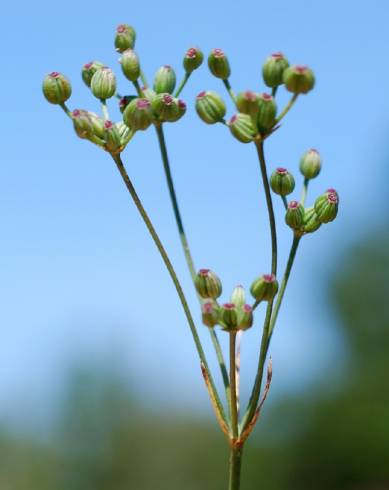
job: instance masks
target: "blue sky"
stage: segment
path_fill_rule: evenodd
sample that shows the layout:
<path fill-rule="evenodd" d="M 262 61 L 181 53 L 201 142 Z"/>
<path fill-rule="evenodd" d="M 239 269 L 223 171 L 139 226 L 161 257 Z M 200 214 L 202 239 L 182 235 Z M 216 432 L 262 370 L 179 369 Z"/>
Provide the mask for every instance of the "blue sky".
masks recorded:
<path fill-rule="evenodd" d="M 104 363 L 122 365 L 144 399 L 210 411 L 190 334 L 168 275 L 107 154 L 77 138 L 63 112 L 45 102 L 41 94 L 41 80 L 48 71 L 60 70 L 71 79 L 74 93 L 68 105 L 98 111 L 99 106 L 80 79 L 82 64 L 96 58 L 116 69 L 120 92 L 125 93 L 128 84 L 122 76 L 112 44 L 116 25 L 125 21 L 138 30 L 137 50 L 149 80 L 161 64 L 172 64 L 181 78 L 183 53 L 194 44 L 207 53 L 216 46 L 225 49 L 232 66 L 231 82 L 235 90 L 264 90 L 260 74 L 263 60 L 274 51 L 283 51 L 292 63 L 308 64 L 316 71 L 316 90 L 301 99 L 266 147 L 269 169 L 282 165 L 294 171 L 299 189 L 298 159 L 311 146 L 320 150 L 325 163 L 320 177 L 312 183 L 308 203 L 329 186 L 338 188 L 341 195 L 341 208 L 338 220 L 303 240 L 271 349 L 275 367 L 275 392 L 295 391 L 313 383 L 344 351 L 334 315 L 327 304 L 326 280 L 339 264 L 338 258 L 362 229 L 380 222 L 379 213 L 372 213 L 373 201 L 377 206 L 377 181 L 385 161 L 389 102 L 387 95 L 389 37 L 387 28 L 388 2 L 325 1 L 265 2 L 249 1 L 237 9 L 221 1 L 212 2 L 198 1 L 192 5 L 180 3 L 131 4 L 127 2 L 67 2 L 58 7 L 49 2 L 9 3 L 3 9 L 1 23 L 3 144 L 0 171 L 1 252 L 0 257 L 0 414 L 20 415 L 20 403 L 30 402 L 30 417 L 35 420 L 56 395 L 63 372 L 72 360 L 92 361 L 102 358 Z M 196 117 L 193 107 L 194 96 L 203 89 L 216 89 L 227 99 L 222 86 L 204 66 L 196 72 L 181 97 L 189 103 L 187 117 L 165 129 L 180 204 L 196 264 L 214 269 L 222 278 L 227 298 L 236 283 L 248 286 L 254 277 L 269 270 L 270 250 L 266 212 L 254 147 L 235 141 L 224 127 L 208 127 Z M 193 307 L 197 307 L 178 240 L 163 175 L 155 133 L 151 130 L 136 136 L 123 155 L 130 174 L 172 258 Z M 260 332 L 258 319 L 256 328 L 245 334 L 243 374 L 247 387 L 253 375 Z M 277 200 L 276 210 L 279 223 L 281 271 L 286 259 L 291 234 L 283 225 L 282 205 Z M 199 324 L 210 359 L 212 355 L 206 330 Z M 287 95 L 281 90 L 278 105 L 286 103 Z"/>

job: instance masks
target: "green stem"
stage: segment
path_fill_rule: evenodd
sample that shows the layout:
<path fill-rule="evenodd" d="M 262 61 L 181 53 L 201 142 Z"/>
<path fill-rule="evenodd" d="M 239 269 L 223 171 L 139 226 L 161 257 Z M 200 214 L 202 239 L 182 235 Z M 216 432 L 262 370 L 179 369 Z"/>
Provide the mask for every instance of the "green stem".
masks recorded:
<path fill-rule="evenodd" d="M 140 73 L 140 77 L 143 85 L 146 90 L 148 87 L 148 85 L 147 80 L 143 71 L 141 69 Z"/>
<path fill-rule="evenodd" d="M 230 80 L 226 79 L 224 81 L 223 79 L 224 86 L 225 84 L 226 89 L 229 94 L 231 98 L 235 105 L 236 103 L 236 97 L 234 91 L 233 91 L 229 81 Z"/>
<path fill-rule="evenodd" d="M 109 116 L 109 114 L 107 106 L 106 101 L 105 99 L 101 99 L 102 109 L 104 120 L 106 121 L 110 119 Z"/>
<path fill-rule="evenodd" d="M 230 367 L 230 381 L 231 413 L 231 417 L 232 435 L 234 441 L 238 438 L 238 423 L 237 400 L 236 377 L 236 332 L 229 332 L 229 345 Z"/>
<path fill-rule="evenodd" d="M 209 380 L 210 389 L 214 398 L 219 416 L 227 425 L 227 421 L 223 406 L 221 402 L 208 365 L 195 324 L 179 280 L 165 249 L 150 219 L 139 198 L 122 162 L 120 155 L 111 155 L 129 192 L 157 248 L 172 279 L 186 316 L 195 344 L 199 356 L 205 371 Z"/>
<path fill-rule="evenodd" d="M 278 86 L 276 86 L 272 88 L 272 95 L 273 99 L 275 97 L 277 92 Z"/>
<path fill-rule="evenodd" d="M 286 211 L 288 208 L 288 204 L 287 200 L 285 196 L 281 196 L 285 209 Z"/>
<path fill-rule="evenodd" d="M 71 112 L 65 103 L 61 103 L 60 106 L 68 117 L 71 118 Z"/>
<path fill-rule="evenodd" d="M 304 180 L 302 192 L 301 196 L 301 200 L 300 201 L 303 206 L 305 205 L 305 203 L 307 195 L 308 189 L 309 179 L 305 178 Z"/>
<path fill-rule="evenodd" d="M 285 116 L 293 106 L 297 99 L 299 94 L 294 94 L 291 98 L 287 104 L 284 109 L 276 119 L 274 125 L 274 126 L 278 124 Z"/>
<path fill-rule="evenodd" d="M 139 84 L 138 80 L 136 80 L 132 82 L 139 96 L 143 98 L 144 96 L 144 94 Z"/>
<path fill-rule="evenodd" d="M 178 97 L 182 91 L 190 77 L 191 73 L 187 72 L 186 72 L 184 77 L 178 87 L 174 95 L 176 97 Z"/>
<path fill-rule="evenodd" d="M 176 223 L 178 230 L 187 265 L 193 282 L 195 281 L 196 273 L 193 259 L 190 250 L 179 208 L 173 180 L 171 172 L 164 133 L 162 124 L 155 124 L 162 159 L 169 192 L 175 218 Z M 216 333 L 213 329 L 209 329 L 210 336 L 215 350 L 220 368 L 225 389 L 226 390 L 227 400 L 229 400 L 230 385 L 227 371 L 221 347 Z"/>
<path fill-rule="evenodd" d="M 242 457 L 243 447 L 237 447 L 231 446 L 230 450 L 229 469 L 229 483 L 228 490 L 240 490 L 241 473 Z"/>

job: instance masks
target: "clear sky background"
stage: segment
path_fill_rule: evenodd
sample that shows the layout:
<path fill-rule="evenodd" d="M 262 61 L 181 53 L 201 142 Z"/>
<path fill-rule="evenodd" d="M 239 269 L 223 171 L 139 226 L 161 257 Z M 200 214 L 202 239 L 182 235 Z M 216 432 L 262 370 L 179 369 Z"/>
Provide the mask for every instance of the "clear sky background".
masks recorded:
<path fill-rule="evenodd" d="M 2 117 L 2 151 L 0 169 L 0 416 L 36 422 L 54 401 L 69 363 L 78 360 L 124 367 L 142 399 L 164 406 L 171 402 L 177 408 L 210 411 L 190 333 L 171 282 L 108 154 L 77 138 L 63 112 L 45 101 L 40 91 L 43 75 L 58 69 L 72 80 L 73 94 L 68 106 L 99 111 L 98 104 L 80 79 L 81 65 L 96 58 L 116 70 L 121 94 L 131 87 L 121 74 L 113 44 L 115 25 L 124 22 L 134 25 L 138 34 L 136 48 L 149 81 L 160 65 L 172 63 L 181 79 L 183 54 L 189 46 L 200 46 L 206 54 L 214 47 L 224 48 L 233 67 L 231 80 L 234 90 L 264 90 L 260 69 L 265 57 L 275 51 L 283 51 L 292 63 L 308 64 L 316 71 L 316 90 L 301 98 L 280 129 L 266 145 L 269 170 L 282 164 L 295 173 L 298 193 L 302 182 L 297 170 L 299 157 L 310 146 L 320 150 L 325 163 L 320 177 L 312 183 L 308 203 L 329 186 L 338 188 L 342 199 L 338 220 L 303 240 L 271 349 L 275 370 L 274 396 L 312 386 L 326 369 L 336 369 L 347 357 L 347 347 L 339 334 L 335 315 L 328 306 L 328 278 L 341 264 L 339 260 L 353 239 L 383 221 L 378 209 L 387 145 L 389 98 L 388 92 L 389 66 L 388 2 L 383 1 L 248 1 L 240 5 L 220 1 L 174 2 L 68 2 L 60 4 L 42 1 L 5 3 L 0 21 Z M 235 284 L 249 285 L 255 276 L 270 270 L 270 248 L 266 209 L 254 147 L 238 143 L 223 126 L 207 126 L 198 119 L 193 108 L 195 95 L 203 89 L 216 89 L 227 99 L 220 81 L 211 77 L 205 64 L 192 78 L 182 96 L 188 103 L 187 116 L 165 130 L 178 195 L 196 265 L 213 269 L 222 277 L 226 300 Z M 138 135 L 123 154 L 128 170 L 178 270 L 196 316 L 197 305 L 178 240 L 153 129 Z M 244 335 L 243 382 L 248 387 L 257 361 L 261 319 L 259 315 L 256 327 Z M 282 204 L 275 200 L 280 239 L 280 270 L 284 265 L 292 236 L 283 224 Z M 206 329 L 199 325 L 210 359 L 213 355 Z M 282 107 L 289 97 L 281 90 L 278 104 Z"/>

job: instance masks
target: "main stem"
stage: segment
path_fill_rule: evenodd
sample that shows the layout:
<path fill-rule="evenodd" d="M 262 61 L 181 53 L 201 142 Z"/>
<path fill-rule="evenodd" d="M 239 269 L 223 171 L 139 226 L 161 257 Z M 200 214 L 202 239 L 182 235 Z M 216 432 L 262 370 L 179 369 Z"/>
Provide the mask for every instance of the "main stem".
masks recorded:
<path fill-rule="evenodd" d="M 228 490 L 239 490 L 240 488 L 241 475 L 242 455 L 243 447 L 240 446 L 236 447 L 232 445 L 230 449 L 229 468 L 229 485 Z"/>
<path fill-rule="evenodd" d="M 186 316 L 195 344 L 198 354 L 209 379 L 210 388 L 214 397 L 218 412 L 222 420 L 227 424 L 227 421 L 223 406 L 221 402 L 208 365 L 197 331 L 196 327 L 187 302 L 179 280 L 171 262 L 155 229 L 146 211 L 143 206 L 139 197 L 126 171 L 122 161 L 120 155 L 112 155 L 117 167 L 126 186 L 159 252 L 172 279 Z"/>
<path fill-rule="evenodd" d="M 237 397 L 236 370 L 236 332 L 230 332 L 229 337 L 230 374 L 230 396 L 232 436 L 229 463 L 229 490 L 239 490 L 240 486 L 241 460 L 242 453 L 241 448 L 236 446 L 235 443 L 238 437 L 238 420 Z"/>

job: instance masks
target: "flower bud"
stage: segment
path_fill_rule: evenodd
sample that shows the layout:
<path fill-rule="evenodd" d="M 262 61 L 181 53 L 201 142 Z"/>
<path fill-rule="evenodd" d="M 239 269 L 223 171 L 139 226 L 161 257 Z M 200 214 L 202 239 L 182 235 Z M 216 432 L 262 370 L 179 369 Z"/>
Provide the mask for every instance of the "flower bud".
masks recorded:
<path fill-rule="evenodd" d="M 252 295 L 256 301 L 269 301 L 273 299 L 276 294 L 278 290 L 278 282 L 273 274 L 266 274 L 261 276 L 254 281 L 251 286 L 250 291 Z"/>
<path fill-rule="evenodd" d="M 316 213 L 314 207 L 309 208 L 305 209 L 304 214 L 304 219 L 302 228 L 299 230 L 302 234 L 315 232 L 321 225 L 321 223 L 318 218 Z"/>
<path fill-rule="evenodd" d="M 321 159 L 320 155 L 318 151 L 314 149 L 310 149 L 302 155 L 300 162 L 300 170 L 303 176 L 307 179 L 312 179 L 316 177 L 320 173 L 321 167 Z"/>
<path fill-rule="evenodd" d="M 203 54 L 201 50 L 197 48 L 193 48 L 188 49 L 183 60 L 183 66 L 186 72 L 187 73 L 191 73 L 195 70 L 202 64 L 203 60 Z"/>
<path fill-rule="evenodd" d="M 91 62 L 84 64 L 81 72 L 82 78 L 85 84 L 86 84 L 89 88 L 91 84 L 91 80 L 95 72 L 99 69 L 104 67 L 105 65 L 102 63 L 98 61 L 91 61 Z"/>
<path fill-rule="evenodd" d="M 140 64 L 139 59 L 135 51 L 131 49 L 126 49 L 128 50 L 123 51 L 120 61 L 123 73 L 128 80 L 134 82 L 139 78 L 140 74 Z"/>
<path fill-rule="evenodd" d="M 264 81 L 267 86 L 273 88 L 277 87 L 283 84 L 283 74 L 285 70 L 289 65 L 289 63 L 282 53 L 275 53 L 268 57 L 263 65 L 262 72 Z"/>
<path fill-rule="evenodd" d="M 270 129 L 274 124 L 277 111 L 277 106 L 275 100 L 270 94 L 264 93 L 258 96 L 258 107 L 257 122 L 260 129 L 265 130 Z"/>
<path fill-rule="evenodd" d="M 286 168 L 278 167 L 271 175 L 270 180 L 270 184 L 273 191 L 278 195 L 285 196 L 293 192 L 295 185 L 295 181 L 293 176 Z"/>
<path fill-rule="evenodd" d="M 53 72 L 47 75 L 43 81 L 42 88 L 43 93 L 47 101 L 53 104 L 61 104 L 67 101 L 71 95 L 72 91 L 71 84 L 65 76 L 58 72 Z"/>
<path fill-rule="evenodd" d="M 238 113 L 232 117 L 228 123 L 231 132 L 236 139 L 243 143 L 247 143 L 252 142 L 256 134 L 256 131 L 253 124 L 252 120 L 250 116 L 246 114 Z"/>
<path fill-rule="evenodd" d="M 157 96 L 157 94 L 153 89 L 149 88 L 142 87 L 142 92 L 145 98 L 149 100 L 151 103 Z"/>
<path fill-rule="evenodd" d="M 153 111 L 157 118 L 161 121 L 174 121 L 178 119 L 179 111 L 178 100 L 171 95 L 166 93 L 164 94 L 158 94 L 156 98 L 151 103 Z"/>
<path fill-rule="evenodd" d="M 202 91 L 196 98 L 196 110 L 199 116 L 205 123 L 210 124 L 214 124 L 223 121 L 224 117 L 226 113 L 226 108 L 225 104 L 223 100 L 216 92 L 210 91 Z"/>
<path fill-rule="evenodd" d="M 294 65 L 286 69 L 283 74 L 283 81 L 287 90 L 295 94 L 305 94 L 311 90 L 312 90 L 315 84 L 315 78 L 312 70 L 305 66 L 298 65 Z"/>
<path fill-rule="evenodd" d="M 245 304 L 245 289 L 240 285 L 239 285 L 234 288 L 230 300 L 230 302 L 234 304 L 239 308 L 243 307 Z"/>
<path fill-rule="evenodd" d="M 215 77 L 225 80 L 229 78 L 231 72 L 229 62 L 223 51 L 217 48 L 213 49 L 208 58 L 208 65 L 211 72 Z"/>
<path fill-rule="evenodd" d="M 219 321 L 219 307 L 216 301 L 212 299 L 208 299 L 204 301 L 201 307 L 203 324 L 209 327 L 214 327 Z"/>
<path fill-rule="evenodd" d="M 101 139 L 104 139 L 104 123 L 103 119 L 96 114 L 92 112 L 88 111 L 87 114 L 92 124 L 93 132 L 93 134 Z"/>
<path fill-rule="evenodd" d="M 104 100 L 111 98 L 115 94 L 116 90 L 116 80 L 114 72 L 108 67 L 104 67 L 97 70 L 92 77 L 91 82 L 91 88 L 93 95 L 99 99 Z"/>
<path fill-rule="evenodd" d="M 240 307 L 238 307 L 238 329 L 241 330 L 246 330 L 252 326 L 253 324 L 253 309 L 250 305 L 246 304 L 245 304 Z"/>
<path fill-rule="evenodd" d="M 157 94 L 162 93 L 169 93 L 169 94 L 173 93 L 176 83 L 176 77 L 175 72 L 172 67 L 168 65 L 164 65 L 156 72 L 154 80 L 154 90 Z"/>
<path fill-rule="evenodd" d="M 94 130 L 92 121 L 89 115 L 88 111 L 76 109 L 71 114 L 72 119 L 74 128 L 78 136 L 83 139 L 88 139 L 94 135 Z"/>
<path fill-rule="evenodd" d="M 171 117 L 172 118 L 168 121 L 170 122 L 174 122 L 178 121 L 181 117 L 183 117 L 186 112 L 187 107 L 185 102 L 183 100 L 174 98 L 176 99 L 174 99 L 178 107 L 178 113 L 176 117 L 175 118 Z"/>
<path fill-rule="evenodd" d="M 137 98 L 137 96 L 133 95 L 128 95 L 121 97 L 121 99 L 119 101 L 119 108 L 121 113 L 123 113 L 125 109 L 131 101 Z"/>
<path fill-rule="evenodd" d="M 337 192 L 333 189 L 331 189 L 325 193 L 317 198 L 314 205 L 315 210 L 318 220 L 322 223 L 327 223 L 332 221 L 336 218 L 338 211 L 338 197 Z"/>
<path fill-rule="evenodd" d="M 254 92 L 250 91 L 246 91 L 238 94 L 236 98 L 236 105 L 239 112 L 245 114 L 251 115 L 255 115 L 258 111 L 259 107 L 258 102 L 258 95 Z"/>
<path fill-rule="evenodd" d="M 122 150 L 121 138 L 120 133 L 118 127 L 108 120 L 104 122 L 104 134 L 105 146 L 106 150 L 112 154 L 116 154 L 121 152 Z"/>
<path fill-rule="evenodd" d="M 285 221 L 287 225 L 293 229 L 297 230 L 301 228 L 303 224 L 304 220 L 304 208 L 297 200 L 289 202 L 285 217 Z"/>
<path fill-rule="evenodd" d="M 195 286 L 198 293 L 201 297 L 206 299 L 208 298 L 217 299 L 222 293 L 222 285 L 220 280 L 216 274 L 208 269 L 200 269 L 196 276 L 195 281 Z"/>
<path fill-rule="evenodd" d="M 136 32 L 132 27 L 127 24 L 120 24 L 117 28 L 114 42 L 116 50 L 121 53 L 128 49 L 133 49 L 135 44 L 136 36 Z"/>
<path fill-rule="evenodd" d="M 150 125 L 154 119 L 150 101 L 144 98 L 136 98 L 131 101 L 126 108 L 123 114 L 123 120 L 126 125 L 134 131 L 139 130 L 146 130 Z"/>
<path fill-rule="evenodd" d="M 238 326 L 238 310 L 235 304 L 231 303 L 227 303 L 222 305 L 220 309 L 219 316 L 220 322 L 224 329 L 228 331 L 236 331 Z"/>

